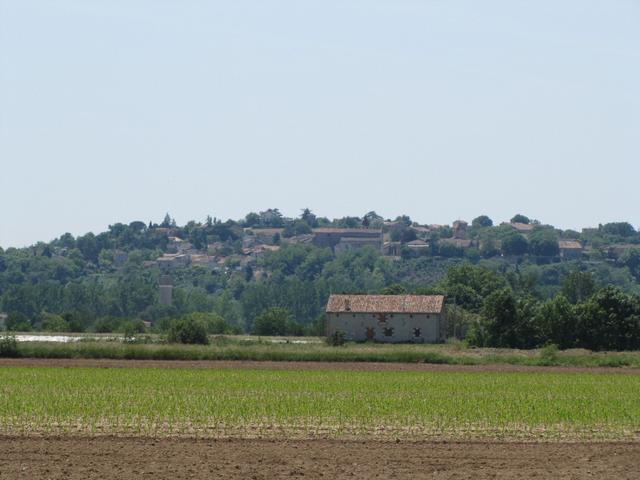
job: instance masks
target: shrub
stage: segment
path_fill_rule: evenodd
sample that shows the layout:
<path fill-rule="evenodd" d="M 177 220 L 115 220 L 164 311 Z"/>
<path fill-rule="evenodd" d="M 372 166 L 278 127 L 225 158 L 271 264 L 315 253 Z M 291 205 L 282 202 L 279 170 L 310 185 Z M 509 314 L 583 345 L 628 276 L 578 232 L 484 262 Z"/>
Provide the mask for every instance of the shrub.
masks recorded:
<path fill-rule="evenodd" d="M 32 330 L 32 326 L 28 318 L 24 314 L 17 312 L 13 312 L 8 315 L 5 323 L 7 331 L 22 331 L 24 332 Z"/>
<path fill-rule="evenodd" d="M 558 362 L 558 353 L 559 349 L 557 345 L 553 344 L 549 344 L 540 349 L 539 357 L 544 365 L 556 365 Z"/>
<path fill-rule="evenodd" d="M 336 330 L 333 334 L 329 335 L 326 340 L 328 345 L 333 346 L 341 346 L 345 344 L 346 342 L 346 336 L 344 332 L 339 330 Z"/>
<path fill-rule="evenodd" d="M 168 342 L 171 343 L 194 344 L 201 344 L 205 345 L 209 344 L 209 341 L 206 324 L 201 320 L 187 317 L 176 320 L 172 323 L 169 329 L 168 336 Z"/>
<path fill-rule="evenodd" d="M 43 331 L 54 332 L 69 332 L 70 330 L 69 324 L 62 316 L 54 314 L 44 313 L 41 318 L 39 324 L 39 329 Z"/>
<path fill-rule="evenodd" d="M 273 307 L 266 310 L 260 315 L 256 319 L 253 326 L 253 333 L 257 335 L 271 335 L 275 336 L 292 335 L 302 335 L 304 332 L 302 327 L 294 321 L 290 313 L 286 308 L 278 307 Z"/>
<path fill-rule="evenodd" d="M 5 335 L 0 337 L 0 357 L 10 357 L 14 358 L 19 356 L 18 347 L 17 342 L 15 336 Z"/>

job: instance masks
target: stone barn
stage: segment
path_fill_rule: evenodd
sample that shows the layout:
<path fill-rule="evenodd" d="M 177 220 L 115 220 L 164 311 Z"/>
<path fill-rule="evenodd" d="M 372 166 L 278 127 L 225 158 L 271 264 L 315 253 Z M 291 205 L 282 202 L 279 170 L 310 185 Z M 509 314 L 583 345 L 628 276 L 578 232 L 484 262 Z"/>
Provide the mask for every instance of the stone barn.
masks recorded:
<path fill-rule="evenodd" d="M 437 343 L 445 340 L 445 319 L 444 296 L 438 295 L 331 295 L 326 306 L 326 334 L 331 335 L 338 331 L 344 332 L 347 340 L 358 341 L 372 341 L 394 343 Z"/>

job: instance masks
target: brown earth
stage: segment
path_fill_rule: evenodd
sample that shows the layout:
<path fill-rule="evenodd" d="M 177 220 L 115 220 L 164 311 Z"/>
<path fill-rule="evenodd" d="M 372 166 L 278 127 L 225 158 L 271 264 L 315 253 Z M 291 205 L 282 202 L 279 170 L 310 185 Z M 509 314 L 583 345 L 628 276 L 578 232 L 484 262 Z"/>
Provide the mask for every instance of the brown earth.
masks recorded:
<path fill-rule="evenodd" d="M 496 479 L 581 479 L 586 478 L 639 479 L 640 443 L 591 443 L 585 444 L 529 443 L 446 443 L 402 442 L 398 443 L 318 440 L 306 441 L 155 439 L 145 438 L 76 438 L 70 437 L 50 438 L 0 437 L 0 480 L 19 479 L 101 479 L 108 478 L 129 479 L 133 478 L 166 479 L 262 479 L 285 478 L 334 479 Z"/>
<path fill-rule="evenodd" d="M 377 371 L 414 371 L 437 372 L 481 372 L 584 373 L 640 375 L 640 368 L 620 367 L 569 367 L 555 366 L 551 367 L 496 364 L 486 365 L 455 365 L 439 364 L 405 363 L 363 362 L 324 362 L 258 361 L 222 361 L 150 360 L 77 359 L 44 359 L 30 358 L 20 359 L 0 358 L 0 367 L 9 367 L 13 366 L 26 367 L 81 367 L 104 368 L 173 368 L 234 369 L 295 370 Z"/>

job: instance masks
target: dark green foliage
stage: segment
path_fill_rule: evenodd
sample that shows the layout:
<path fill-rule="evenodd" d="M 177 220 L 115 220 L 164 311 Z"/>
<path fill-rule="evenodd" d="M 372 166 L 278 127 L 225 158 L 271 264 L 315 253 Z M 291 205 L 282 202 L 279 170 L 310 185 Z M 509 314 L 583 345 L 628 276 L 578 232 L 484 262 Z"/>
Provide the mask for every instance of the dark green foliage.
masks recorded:
<path fill-rule="evenodd" d="M 519 223 L 528 224 L 530 223 L 530 219 L 526 216 L 521 214 L 516 214 L 515 216 L 511 218 L 510 222 L 513 223 Z"/>
<path fill-rule="evenodd" d="M 481 216 L 475 218 L 472 222 L 472 227 L 475 228 L 480 228 L 489 227 L 493 226 L 493 221 L 489 217 L 485 215 L 481 215 Z"/>
<path fill-rule="evenodd" d="M 32 330 L 32 326 L 28 318 L 24 314 L 17 312 L 11 312 L 7 317 L 5 324 L 6 330 L 10 331 L 19 332 L 27 332 Z"/>
<path fill-rule="evenodd" d="M 614 285 L 627 295 L 640 294 L 640 250 L 628 247 L 640 241 L 634 228 L 622 221 L 577 233 L 536 225 L 528 238 L 514 231 L 510 225 L 491 226 L 491 218 L 477 216 L 467 234 L 481 249 L 462 249 L 442 241 L 454 235 L 449 226 L 418 232 L 431 246 L 414 255 L 404 246 L 401 259 L 391 259 L 370 247 L 334 255 L 332 251 L 307 244 L 290 244 L 287 238 L 278 239 L 280 251 L 247 255 L 243 227 L 283 226 L 286 235 L 303 233 L 316 226 L 380 228 L 402 242 L 415 238 L 416 226 L 408 216 L 399 216 L 391 226 L 375 213 L 333 220 L 316 216 L 306 208 L 297 220 L 284 218 L 276 208 L 249 215 L 240 223 L 209 218 L 203 223 L 192 221 L 181 227 L 168 215 L 162 228 L 153 222 L 115 223 L 105 232 L 74 237 L 68 233 L 53 241 L 21 249 L 0 250 L 0 311 L 10 313 L 5 326 L 11 330 L 122 331 L 130 322 L 150 321 L 155 332 L 167 332 L 174 321 L 188 315 L 201 315 L 209 334 L 253 331 L 256 318 L 273 307 L 286 308 L 295 320 L 286 330 L 290 333 L 303 332 L 324 335 L 321 321 L 328 296 L 332 293 L 446 293 L 448 305 L 459 310 L 460 327 L 453 334 L 461 338 L 469 325 L 486 327 L 478 318 L 489 296 L 498 290 L 509 287 L 516 301 L 517 316 L 509 328 L 529 337 L 516 340 L 519 346 L 552 342 L 563 348 L 580 345 L 578 315 L 600 285 Z M 225 258 L 218 266 L 173 268 L 170 272 L 175 285 L 172 306 L 159 305 L 158 277 L 168 272 L 144 264 L 167 252 L 169 236 L 177 236 L 210 254 Z M 557 257 L 557 237 L 578 239 L 588 248 L 579 261 Z M 534 326 L 527 323 L 527 318 L 535 318 Z"/>
<path fill-rule="evenodd" d="M 399 284 L 393 284 L 382 289 L 380 292 L 381 295 L 399 295 L 408 294 L 407 289 L 403 286 Z"/>
<path fill-rule="evenodd" d="M 522 235 L 514 231 L 512 231 L 504 236 L 501 241 L 502 241 L 502 251 L 507 255 L 523 255 L 527 253 L 529 248 L 529 244 L 526 238 Z"/>
<path fill-rule="evenodd" d="M 484 267 L 474 266 L 468 264 L 464 264 L 459 266 L 449 268 L 442 283 L 442 287 L 449 301 L 472 312 L 480 312 L 484 303 L 484 299 L 494 292 L 505 287 L 506 285 L 505 281 L 494 272 Z"/>
<path fill-rule="evenodd" d="M 536 228 L 529 237 L 529 250 L 533 255 L 542 256 L 555 256 L 559 255 L 558 237 L 556 232 L 551 228 Z"/>
<path fill-rule="evenodd" d="M 640 248 L 628 250 L 621 255 L 620 261 L 624 263 L 629 269 L 629 270 L 636 280 L 636 281 L 640 281 Z"/>
<path fill-rule="evenodd" d="M 2 335 L 0 338 L 0 358 L 4 357 L 7 358 L 14 358 L 19 356 L 18 344 L 16 339 L 14 336 L 6 335 Z"/>
<path fill-rule="evenodd" d="M 339 330 L 336 330 L 333 334 L 329 335 L 326 340 L 328 345 L 333 346 L 343 346 L 346 342 L 346 337 L 345 333 Z"/>
<path fill-rule="evenodd" d="M 594 350 L 631 350 L 640 348 L 640 304 L 638 298 L 628 295 L 613 287 L 605 287 L 584 303 L 579 306 L 577 312 L 577 346 Z"/>
<path fill-rule="evenodd" d="M 561 293 L 570 303 L 575 304 L 584 301 L 592 295 L 596 290 L 596 284 L 592 274 L 589 272 L 581 272 L 576 270 L 575 269 L 562 277 L 561 286 Z"/>
<path fill-rule="evenodd" d="M 299 235 L 308 234 L 312 232 L 311 228 L 308 223 L 302 220 L 297 220 L 292 223 L 288 224 L 284 229 L 283 233 L 283 237 L 287 238 Z"/>
<path fill-rule="evenodd" d="M 176 319 L 170 326 L 167 339 L 169 343 L 196 344 L 200 344 L 205 345 L 209 343 L 206 324 L 201 319 L 187 318 Z"/>
<path fill-rule="evenodd" d="M 607 223 L 601 227 L 601 231 L 605 234 L 622 237 L 633 237 L 636 233 L 634 227 L 630 224 L 626 222 L 615 222 L 613 223 Z"/>
<path fill-rule="evenodd" d="M 97 333 L 111 333 L 117 331 L 122 320 L 118 318 L 112 317 L 104 317 L 99 319 L 95 322 L 93 330 Z"/>
<path fill-rule="evenodd" d="M 69 332 L 70 328 L 69 324 L 61 315 L 49 314 L 47 313 L 42 315 L 42 317 L 38 325 L 39 330 L 50 332 Z"/>
<path fill-rule="evenodd" d="M 538 322 L 542 340 L 553 343 L 563 349 L 571 348 L 577 345 L 576 333 L 577 323 L 575 308 L 562 294 L 555 298 L 541 305 L 538 312 L 536 321 Z"/>
<path fill-rule="evenodd" d="M 509 348 L 533 348 L 539 345 L 540 339 L 539 326 L 536 321 L 536 315 L 537 303 L 531 299 L 517 299 L 510 289 L 502 289 L 491 294 L 487 299 L 483 308 L 480 322 L 475 328 L 472 337 L 474 343 L 486 346 Z"/>
<path fill-rule="evenodd" d="M 273 307 L 266 310 L 255 319 L 253 327 L 252 333 L 256 335 L 278 336 L 291 335 L 301 335 L 304 333 L 302 327 L 295 322 L 291 314 L 286 308 L 278 307 Z"/>

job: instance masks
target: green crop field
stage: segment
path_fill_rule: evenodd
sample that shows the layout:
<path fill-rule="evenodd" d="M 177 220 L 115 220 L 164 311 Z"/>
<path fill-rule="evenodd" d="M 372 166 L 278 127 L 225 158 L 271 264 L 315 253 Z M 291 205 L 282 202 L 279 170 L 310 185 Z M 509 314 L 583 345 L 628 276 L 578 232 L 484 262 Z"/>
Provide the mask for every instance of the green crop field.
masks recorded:
<path fill-rule="evenodd" d="M 9 367 L 0 369 L 0 434 L 118 434 L 151 436 L 184 435 L 206 437 L 308 437 L 321 436 L 339 438 L 421 438 L 572 439 L 591 440 L 640 438 L 640 375 L 552 373 L 288 371 L 227 369 L 223 370 L 157 369 L 38 368 Z"/>

